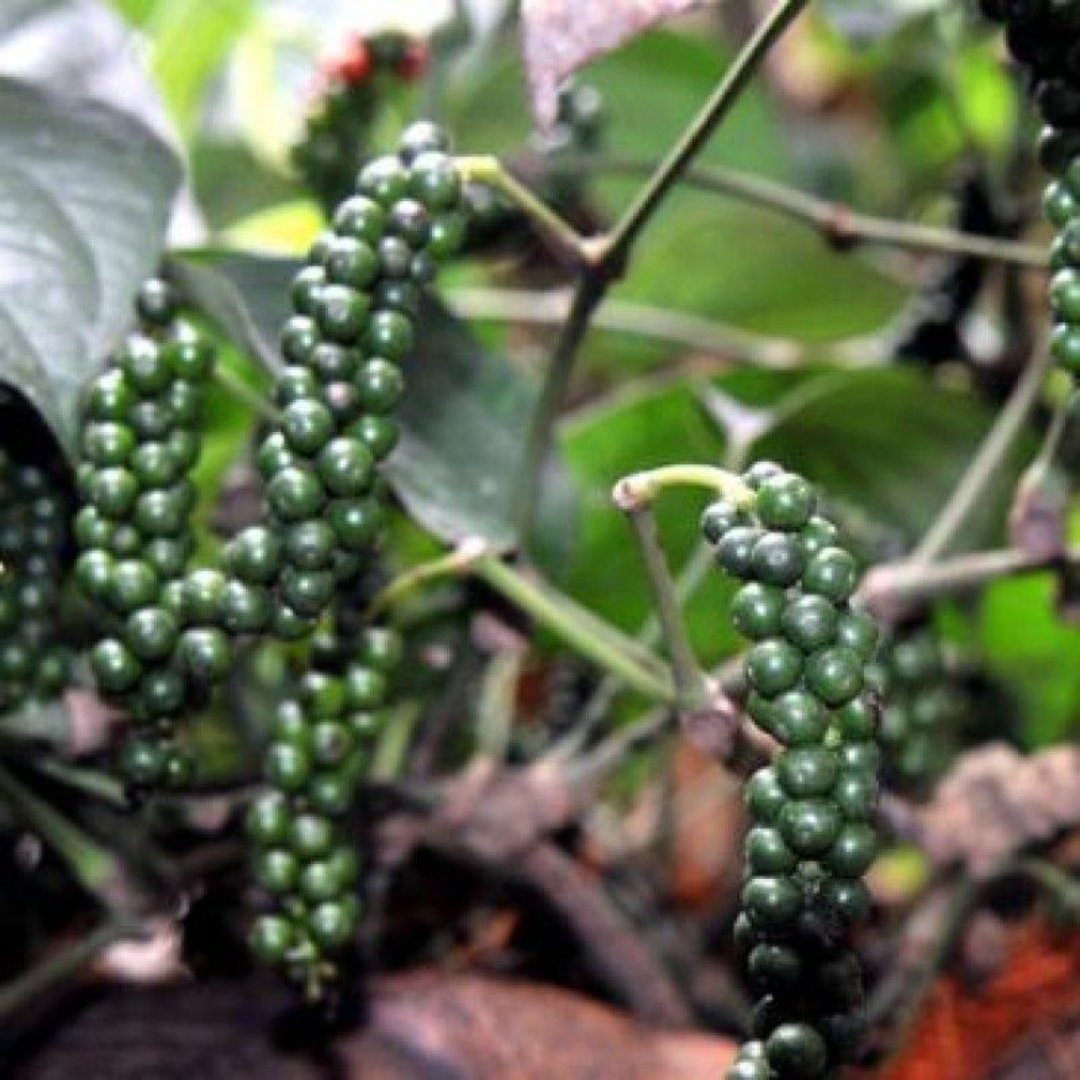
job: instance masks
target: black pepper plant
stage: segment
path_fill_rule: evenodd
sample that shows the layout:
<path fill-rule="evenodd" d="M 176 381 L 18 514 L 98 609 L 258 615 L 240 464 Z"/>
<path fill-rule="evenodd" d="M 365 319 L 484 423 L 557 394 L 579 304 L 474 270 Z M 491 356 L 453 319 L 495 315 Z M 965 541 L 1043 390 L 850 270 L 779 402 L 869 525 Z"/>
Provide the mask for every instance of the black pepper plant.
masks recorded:
<path fill-rule="evenodd" d="M 241 882 L 251 952 L 320 1008 L 359 1000 L 360 942 L 387 925 L 388 881 L 425 845 L 476 875 L 522 881 L 580 937 L 578 950 L 535 948 L 553 973 L 674 1024 L 694 1018 L 657 926 L 671 898 L 642 875 L 649 910 L 627 933 L 608 893 L 579 873 L 574 856 L 603 829 L 582 807 L 612 781 L 640 796 L 631 752 L 646 747 L 650 778 L 661 771 L 655 744 L 680 720 L 744 786 L 743 869 L 736 893 L 712 899 L 709 923 L 731 925 L 730 950 L 689 934 L 672 955 L 710 948 L 719 964 L 733 957 L 749 1000 L 700 1014 L 748 1018 L 728 1080 L 835 1077 L 878 1056 L 889 987 L 885 944 L 863 949 L 871 914 L 890 915 L 867 875 L 926 802 L 984 718 L 955 676 L 951 635 L 973 637 L 979 591 L 1022 572 L 1069 572 L 1067 480 L 1040 511 L 1040 545 L 958 555 L 963 527 L 1015 481 L 1027 428 L 1048 428 L 1040 462 L 1069 467 L 1069 401 L 1080 358 L 1080 7 L 1051 0 L 981 0 L 982 13 L 999 24 L 1044 123 L 1037 156 L 1050 177 L 1042 207 L 1056 231 L 1048 258 L 1023 242 L 850 215 L 796 190 L 705 164 L 689 167 L 805 3 L 781 0 L 730 62 L 691 127 L 657 165 L 607 153 L 607 105 L 590 84 L 569 82 L 549 97 L 553 121 L 511 168 L 489 155 L 454 156 L 446 126 L 402 118 L 420 96 L 469 132 L 469 109 L 453 109 L 454 34 L 430 43 L 397 30 L 358 36 L 328 65 L 290 165 L 326 222 L 295 263 L 240 251 L 164 251 L 164 219 L 176 182 L 169 151 L 132 120 L 67 122 L 48 93 L 0 84 L 0 136 L 17 115 L 39 117 L 18 135 L 48 243 L 81 226 L 89 237 L 64 270 L 115 269 L 68 293 L 55 259 L 33 263 L 36 239 L 0 215 L 0 260 L 18 245 L 46 284 L 11 301 L 0 273 L 0 374 L 53 431 L 49 454 L 0 428 L 0 832 L 15 818 L 42 837 L 106 914 L 105 939 L 143 935 L 154 915 L 198 905 L 218 859 Z M 872 388 L 825 423 L 805 351 L 608 297 L 614 282 L 634 273 L 641 236 L 676 184 L 686 181 L 808 222 L 844 251 L 872 242 L 950 258 L 931 267 L 932 299 L 879 335 L 882 357 L 925 361 L 914 384 L 891 370 L 840 373 Z M 765 377 L 736 405 L 738 379 L 679 371 L 725 438 L 699 438 L 687 413 L 672 427 L 659 411 L 592 444 L 558 421 L 583 342 L 599 310 L 606 328 L 799 370 L 781 407 Z M 992 380 L 976 369 L 960 325 L 981 308 L 992 262 L 1050 271 L 1048 353 L 1069 378 L 1040 405 L 1041 359 L 1017 376 L 1011 331 Z M 989 414 L 1003 385 L 1009 401 L 925 522 L 906 519 L 907 505 L 938 477 L 937 443 L 906 453 L 924 414 L 932 436 L 967 399 L 936 382 L 939 367 Z M 433 292 L 440 266 L 453 258 L 454 303 L 487 319 L 558 325 L 538 393 L 513 365 L 496 366 Z M 505 258 L 530 229 L 542 234 L 553 270 L 573 281 L 568 307 L 525 291 L 527 259 Z M 626 579 L 622 547 L 594 550 L 613 513 L 596 494 L 611 482 L 645 560 L 644 584 Z M 549 701 L 534 709 L 536 674 L 561 649 L 587 665 L 546 730 Z M 868 558 L 843 527 L 845 500 L 889 520 L 900 540 L 888 557 Z M 61 199 L 51 130 L 108 162 Z M 584 541 L 557 511 L 565 448 L 584 481 Z M 156 182 L 154 242 L 128 259 L 125 225 Z M 43 733 L 45 709 L 94 718 L 91 744 Z M 594 178 L 604 170 L 647 179 L 619 213 Z M 904 433 L 866 432 L 865 415 L 907 393 Z M 59 339 L 52 295 L 81 303 L 86 336 Z M 969 191 L 977 215 L 1003 233 L 986 168 Z M 699 588 L 726 597 L 727 627 L 695 622 Z M 206 473 L 238 458 L 241 495 L 228 499 Z M 690 555 L 677 583 L 661 542 L 680 528 Z M 0 1001 L 18 1002 L 67 968 L 52 961 Z M 552 550 L 593 544 L 588 570 L 573 577 Z M 606 390 L 621 387 L 623 370 L 600 356 L 589 376 Z M 655 618 L 635 630 L 621 593 L 652 601 Z M 127 204 L 79 200 L 127 177 Z M 217 416 L 238 401 L 255 409 L 223 437 Z M 673 492 L 688 487 L 710 492 L 701 517 Z M 56 377 L 49 351 L 67 349 L 78 378 Z M 24 334 L 16 317 L 37 302 L 50 315 Z M 261 387 L 239 385 L 235 368 L 261 361 Z M 856 441 L 820 452 L 831 423 Z M 1024 293 L 1007 278 L 1002 318 Z M 230 841 L 206 856 L 201 829 Z M 1061 890 L 1062 868 L 1030 872 Z M 586 908 L 566 920 L 567 887 Z M 879 794 L 884 784 L 893 802 L 886 829 Z M 551 44 L 561 71 L 571 40 Z"/>

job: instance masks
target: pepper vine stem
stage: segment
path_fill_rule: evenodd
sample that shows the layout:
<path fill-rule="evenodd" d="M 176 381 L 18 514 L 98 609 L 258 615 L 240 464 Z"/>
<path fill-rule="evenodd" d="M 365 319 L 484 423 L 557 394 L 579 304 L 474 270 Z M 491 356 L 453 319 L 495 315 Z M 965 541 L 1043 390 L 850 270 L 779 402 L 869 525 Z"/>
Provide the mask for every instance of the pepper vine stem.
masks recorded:
<path fill-rule="evenodd" d="M 412 593 L 438 579 L 471 575 L 482 581 L 550 632 L 559 637 L 579 653 L 649 699 L 675 704 L 676 691 L 665 665 L 647 648 L 545 583 L 523 573 L 505 562 L 478 538 L 465 541 L 451 552 L 412 568 L 391 581 L 374 599 L 365 614 L 370 618 L 380 614 Z"/>
<path fill-rule="evenodd" d="M 676 182 L 736 102 L 773 45 L 804 8 L 809 0 L 779 0 L 730 64 L 712 95 L 656 170 L 616 226 L 607 234 L 595 239 L 579 239 L 580 273 L 567 319 L 556 342 L 526 440 L 515 514 L 521 549 L 527 552 L 535 519 L 543 474 L 553 437 L 557 412 L 566 395 L 578 349 L 588 330 L 592 317 L 612 284 L 624 274 L 634 243 Z"/>
<path fill-rule="evenodd" d="M 684 185 L 739 200 L 805 225 L 818 232 L 826 243 L 835 248 L 844 250 L 867 244 L 876 244 L 914 252 L 969 256 L 1030 269 L 1046 269 L 1049 264 L 1048 254 L 1042 246 L 978 235 L 951 229 L 894 220 L 860 212 L 851 207 L 769 179 L 728 168 L 696 165 L 686 169 L 680 180 Z M 647 162 L 605 154 L 560 155 L 557 168 L 570 172 L 615 174 L 630 176 L 648 175 L 654 167 Z"/>
<path fill-rule="evenodd" d="M 478 560 L 472 567 L 473 574 L 559 637 L 578 653 L 621 678 L 625 684 L 651 699 L 671 704 L 676 704 L 676 690 L 669 676 L 657 673 L 656 659 L 633 640 L 561 596 L 557 599 L 544 587 L 500 560 L 489 556 Z M 652 664 L 642 664 L 646 656 Z"/>
<path fill-rule="evenodd" d="M 65 982 L 94 960 L 101 952 L 118 941 L 145 937 L 145 929 L 131 920 L 122 916 L 112 915 L 79 941 L 47 958 L 24 974 L 0 987 L 0 1018 L 6 1018 L 36 999 L 51 988 Z"/>
<path fill-rule="evenodd" d="M 603 260 L 618 267 L 622 264 L 639 234 L 683 173 L 733 107 L 760 64 L 786 30 L 807 5 L 808 0 L 780 0 L 759 25 L 727 70 L 710 98 L 675 146 L 661 163 L 603 245 Z"/>
<path fill-rule="evenodd" d="M 981 587 L 998 579 L 1063 567 L 1080 568 L 1080 548 L 1074 548 L 1061 555 L 1045 556 L 1012 549 L 967 554 L 925 565 L 905 561 L 879 566 L 868 572 L 858 593 L 859 601 L 878 616 L 892 620 L 902 615 L 912 607 L 933 599 L 957 594 Z"/>

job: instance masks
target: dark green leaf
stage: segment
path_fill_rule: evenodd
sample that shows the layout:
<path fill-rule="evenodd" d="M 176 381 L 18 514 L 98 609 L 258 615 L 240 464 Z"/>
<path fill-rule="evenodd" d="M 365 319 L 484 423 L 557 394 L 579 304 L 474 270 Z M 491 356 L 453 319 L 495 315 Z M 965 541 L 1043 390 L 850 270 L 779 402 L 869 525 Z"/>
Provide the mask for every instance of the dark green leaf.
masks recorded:
<path fill-rule="evenodd" d="M 41 414 L 67 449 L 72 450 L 79 390 L 132 320 L 131 304 L 139 282 L 152 272 L 161 252 L 171 204 L 181 176 L 173 154 L 137 121 L 96 104 L 61 99 L 8 79 L 0 83 L 0 315 L 0 379 L 17 389 Z"/>

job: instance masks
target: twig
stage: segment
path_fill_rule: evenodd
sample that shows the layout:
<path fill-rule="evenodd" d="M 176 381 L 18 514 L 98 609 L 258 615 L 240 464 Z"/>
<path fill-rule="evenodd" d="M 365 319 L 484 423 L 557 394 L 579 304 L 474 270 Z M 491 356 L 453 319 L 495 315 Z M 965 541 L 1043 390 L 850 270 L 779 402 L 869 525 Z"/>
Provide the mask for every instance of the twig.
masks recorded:
<path fill-rule="evenodd" d="M 385 613 L 388 609 L 427 584 L 444 577 L 460 576 L 467 573 L 473 563 L 487 552 L 487 545 L 479 538 L 469 538 L 464 540 L 449 553 L 410 568 L 391 580 L 372 600 L 364 614 L 365 620 L 372 620 Z"/>
<path fill-rule="evenodd" d="M 931 599 L 958 594 L 981 587 L 1001 578 L 1066 566 L 1080 569 L 1080 548 L 1073 548 L 1063 555 L 1043 556 L 1010 549 L 968 554 L 929 564 L 914 563 L 906 560 L 876 567 L 867 573 L 858 594 L 861 602 L 878 617 L 893 621 L 899 619 L 913 607 Z"/>
<path fill-rule="evenodd" d="M 771 180 L 729 168 L 695 165 L 685 170 L 681 178 L 684 185 L 727 196 L 778 214 L 817 230 L 829 246 L 845 250 L 867 243 L 879 244 L 916 252 L 962 255 L 1033 269 L 1044 269 L 1049 265 L 1045 247 L 930 226 L 915 224 L 858 212 L 851 207 Z M 557 164 L 560 170 L 587 173 L 610 173 L 633 176 L 648 175 L 654 167 L 647 162 L 603 154 L 559 156 Z"/>
<path fill-rule="evenodd" d="M 521 210 L 529 220 L 535 223 L 567 261 L 576 266 L 584 265 L 588 260 L 587 243 L 571 225 L 520 181 L 494 156 L 458 157 L 456 162 L 457 170 L 464 181 L 482 184 L 500 192 Z"/>
<path fill-rule="evenodd" d="M 912 563 L 929 563 L 943 555 L 955 541 L 958 533 L 972 510 L 981 500 L 1023 427 L 1038 398 L 1038 394 L 1051 363 L 1050 351 L 1042 346 L 1028 364 L 1012 393 L 961 479 L 935 521 L 911 555 Z"/>
<path fill-rule="evenodd" d="M 672 668 L 676 694 L 676 704 L 680 712 L 686 713 L 705 708 L 709 702 L 708 688 L 689 641 L 667 562 L 660 544 L 656 522 L 650 506 L 646 505 L 628 510 L 627 514 L 640 548 L 653 595 L 656 614 L 662 630 Z"/>
<path fill-rule="evenodd" d="M 488 556 L 477 561 L 472 568 L 474 574 L 580 653 L 604 669 L 616 674 L 629 686 L 651 699 L 673 703 L 675 698 L 674 688 L 655 658 L 634 641 L 600 620 L 590 612 L 517 571 L 498 559 Z"/>
<path fill-rule="evenodd" d="M 552 843 L 546 842 L 534 846 L 512 868 L 514 874 L 528 882 L 562 918 L 573 932 L 594 971 L 631 1010 L 657 1024 L 668 1026 L 684 1026 L 691 1022 L 690 1010 L 676 983 L 647 945 L 642 934 L 630 925 L 598 885 L 579 864 Z"/>
<path fill-rule="evenodd" d="M 885 1053 L 890 1053 L 903 1044 L 906 1033 L 917 1017 L 927 993 L 953 953 L 960 935 L 980 894 L 980 885 L 966 876 L 960 875 L 954 880 L 940 885 L 926 894 L 909 918 L 889 975 L 877 988 L 867 1004 L 867 1016 L 872 1025 L 888 1021 L 887 1029 L 883 1036 Z"/>
<path fill-rule="evenodd" d="M 653 174 L 605 243 L 604 258 L 618 266 L 623 263 L 637 237 L 667 195 L 737 101 L 764 58 L 806 5 L 807 0 L 779 0 L 755 31 L 728 68 L 713 94 L 676 145 Z"/>
<path fill-rule="evenodd" d="M 578 349 L 588 330 L 591 319 L 613 282 L 624 274 L 634 242 L 675 183 L 736 102 L 774 43 L 805 6 L 807 0 L 779 0 L 726 70 L 717 87 L 673 149 L 659 165 L 612 232 L 596 240 L 581 241 L 582 265 L 567 320 L 555 345 L 526 440 L 515 515 L 521 548 L 527 551 L 535 518 L 543 473 L 547 460 L 558 410 L 566 395 Z"/>

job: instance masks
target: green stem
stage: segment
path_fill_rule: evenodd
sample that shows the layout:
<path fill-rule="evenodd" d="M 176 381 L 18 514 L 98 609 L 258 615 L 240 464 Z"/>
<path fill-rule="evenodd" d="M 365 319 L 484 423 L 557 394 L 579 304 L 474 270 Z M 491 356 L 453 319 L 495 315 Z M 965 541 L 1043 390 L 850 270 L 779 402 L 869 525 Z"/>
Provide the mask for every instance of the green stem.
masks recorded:
<path fill-rule="evenodd" d="M 675 690 L 669 678 L 654 673 L 655 665 L 646 666 L 641 661 L 641 647 L 631 639 L 626 639 L 583 609 L 561 597 L 557 598 L 548 590 L 497 559 L 489 556 L 474 563 L 474 574 L 578 652 L 604 669 L 616 674 L 629 686 L 649 698 L 675 704 Z M 598 622 L 604 633 L 598 633 Z"/>
<path fill-rule="evenodd" d="M 276 424 L 280 419 L 280 412 L 275 406 L 231 371 L 218 363 L 213 370 L 213 380 L 233 398 L 257 415 Z"/>
<path fill-rule="evenodd" d="M 688 464 L 661 467 L 628 475 L 619 480 L 614 487 L 612 494 L 613 501 L 621 510 L 631 513 L 648 505 L 665 489 L 672 487 L 703 487 L 728 500 L 737 506 L 746 506 L 753 503 L 756 494 L 737 475 L 729 471 L 711 466 Z"/>
<path fill-rule="evenodd" d="M 476 560 L 487 553 L 487 545 L 481 540 L 474 538 L 464 540 L 451 552 L 412 567 L 392 579 L 373 599 L 365 612 L 365 619 L 373 620 L 404 599 L 431 582 L 447 577 L 455 577 L 464 575 Z"/>
<path fill-rule="evenodd" d="M 780 0 L 761 23 L 733 61 L 710 98 L 682 137 L 656 170 L 606 241 L 606 257 L 616 264 L 623 263 L 637 237 L 679 178 L 733 107 L 766 55 L 807 4 L 807 0 Z"/>
<path fill-rule="evenodd" d="M 527 437 L 515 516 L 522 551 L 528 550 L 541 490 L 543 472 L 551 446 L 557 412 L 566 395 L 576 357 L 594 314 L 613 282 L 623 275 L 635 241 L 666 195 L 738 99 L 773 44 L 804 7 L 808 0 L 781 0 L 734 59 L 715 90 L 671 152 L 665 157 L 612 232 L 597 240 L 577 240 L 580 271 L 568 317 L 556 342 Z"/>
<path fill-rule="evenodd" d="M 709 702 L 708 689 L 688 638 L 675 588 L 659 538 L 656 522 L 650 506 L 629 510 L 628 515 L 642 554 L 653 595 L 656 614 L 663 633 L 672 667 L 678 709 L 684 713 L 704 708 Z"/>
<path fill-rule="evenodd" d="M 501 192 L 531 220 L 574 265 L 581 265 L 587 261 L 587 243 L 568 222 L 516 178 L 493 156 L 458 157 L 456 164 L 459 174 L 465 182 L 479 183 Z"/>
<path fill-rule="evenodd" d="M 784 338 L 758 335 L 685 312 L 610 298 L 593 315 L 592 326 L 599 330 L 657 341 L 721 359 L 774 370 L 790 370 L 824 354 L 822 349 Z M 561 327 L 568 318 L 570 293 L 565 289 L 549 290 L 519 289 L 495 287 L 458 287 L 449 292 L 447 297 L 454 311 L 466 320 L 504 322 L 547 327 Z M 865 366 L 871 359 L 867 343 L 859 341 L 857 356 L 854 345 L 846 344 L 827 349 L 828 360 L 846 366 Z"/>
<path fill-rule="evenodd" d="M 912 554 L 911 561 L 915 563 L 929 563 L 940 557 L 954 544 L 961 529 L 971 512 L 984 498 L 987 489 L 997 475 L 1037 401 L 1039 392 L 1051 364 L 1051 354 L 1044 346 L 1035 355 L 1017 382 L 1010 397 L 957 486 L 934 522 Z"/>
<path fill-rule="evenodd" d="M 0 765 L 0 795 L 23 822 L 57 853 L 79 883 L 91 894 L 104 899 L 121 876 L 119 865 L 114 857 L 71 822 L 20 782 L 4 767 Z"/>

